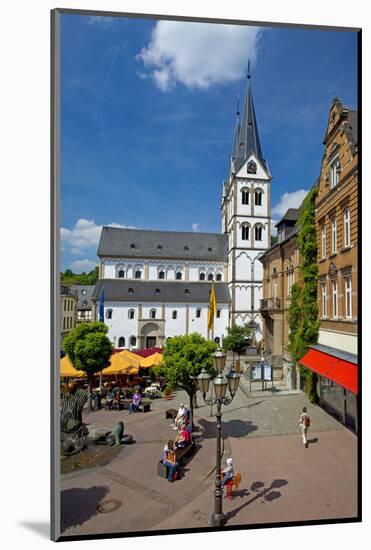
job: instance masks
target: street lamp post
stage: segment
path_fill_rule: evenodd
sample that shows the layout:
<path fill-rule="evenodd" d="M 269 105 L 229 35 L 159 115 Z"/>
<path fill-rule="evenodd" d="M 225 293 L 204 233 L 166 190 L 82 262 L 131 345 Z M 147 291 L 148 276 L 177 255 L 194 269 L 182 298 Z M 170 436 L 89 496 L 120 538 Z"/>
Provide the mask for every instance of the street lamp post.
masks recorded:
<path fill-rule="evenodd" d="M 213 354 L 214 364 L 217 371 L 217 376 L 212 380 L 207 371 L 203 368 L 200 374 L 197 378 L 200 391 L 206 404 L 217 406 L 216 416 L 217 422 L 216 447 L 216 463 L 214 511 L 211 518 L 213 526 L 221 527 L 226 524 L 227 519 L 222 510 L 222 502 L 223 494 L 221 476 L 221 450 L 222 430 L 221 432 L 222 405 L 227 405 L 231 403 L 238 389 L 239 383 L 240 375 L 232 369 L 228 374 L 224 375 L 223 372 L 226 360 L 226 354 L 219 349 Z M 210 380 L 213 386 L 215 397 L 206 397 L 209 390 Z M 226 396 L 228 387 L 230 396 Z"/>

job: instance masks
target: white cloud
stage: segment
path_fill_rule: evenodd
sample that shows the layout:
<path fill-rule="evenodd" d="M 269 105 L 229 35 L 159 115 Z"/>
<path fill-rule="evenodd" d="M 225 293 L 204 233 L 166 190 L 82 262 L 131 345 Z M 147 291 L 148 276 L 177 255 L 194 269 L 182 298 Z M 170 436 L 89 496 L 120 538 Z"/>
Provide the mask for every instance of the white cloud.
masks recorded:
<path fill-rule="evenodd" d="M 259 28 L 233 25 L 183 22 L 171 21 L 158 21 L 152 33 L 151 40 L 136 57 L 137 61 L 142 61 L 160 90 L 167 91 L 179 82 L 190 88 L 200 88 L 205 89 L 213 85 L 238 80 L 246 74 L 248 58 L 253 64 L 256 58 L 258 38 L 262 32 Z"/>
<path fill-rule="evenodd" d="M 94 220 L 88 220 L 80 217 L 72 229 L 65 228 L 61 227 L 61 242 L 66 250 L 66 244 L 69 248 L 69 251 L 74 254 L 81 254 L 88 248 L 98 245 L 102 227 L 95 224 Z M 133 227 L 116 223 L 109 223 L 108 226 L 122 228 L 133 228 Z"/>
<path fill-rule="evenodd" d="M 98 266 L 97 262 L 96 262 L 86 259 L 82 260 L 77 260 L 71 263 L 70 266 L 74 273 L 88 272 L 91 271 L 97 264 Z"/>
<path fill-rule="evenodd" d="M 273 207 L 271 211 L 272 215 L 277 216 L 280 218 L 284 215 L 289 208 L 298 208 L 301 204 L 309 190 L 302 189 L 292 192 L 285 192 L 282 196 L 278 204 Z"/>
<path fill-rule="evenodd" d="M 201 227 L 201 224 L 197 222 L 198 223 L 193 223 L 192 226 L 192 231 L 195 232 L 199 232 Z"/>

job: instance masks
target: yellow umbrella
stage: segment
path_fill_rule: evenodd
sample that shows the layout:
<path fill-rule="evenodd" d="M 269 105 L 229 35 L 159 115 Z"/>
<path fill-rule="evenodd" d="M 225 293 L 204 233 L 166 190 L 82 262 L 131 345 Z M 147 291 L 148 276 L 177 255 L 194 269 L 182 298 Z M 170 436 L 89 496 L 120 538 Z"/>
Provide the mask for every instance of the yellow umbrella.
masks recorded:
<path fill-rule="evenodd" d="M 127 369 L 132 367 L 132 365 L 127 358 L 123 357 L 121 353 L 116 353 L 110 356 L 110 365 L 101 371 L 103 375 L 115 375 L 123 373 Z"/>
<path fill-rule="evenodd" d="M 162 363 L 163 359 L 163 355 L 157 352 L 141 360 L 140 365 L 141 368 L 148 368 L 159 365 Z"/>
<path fill-rule="evenodd" d="M 78 370 L 73 366 L 67 355 L 61 359 L 60 362 L 60 377 L 73 378 L 81 378 L 87 375 L 84 371 Z"/>
<path fill-rule="evenodd" d="M 131 366 L 139 369 L 140 363 L 142 359 L 142 357 L 134 353 L 127 350 L 123 350 L 123 351 L 116 354 L 117 355 L 126 359 Z"/>

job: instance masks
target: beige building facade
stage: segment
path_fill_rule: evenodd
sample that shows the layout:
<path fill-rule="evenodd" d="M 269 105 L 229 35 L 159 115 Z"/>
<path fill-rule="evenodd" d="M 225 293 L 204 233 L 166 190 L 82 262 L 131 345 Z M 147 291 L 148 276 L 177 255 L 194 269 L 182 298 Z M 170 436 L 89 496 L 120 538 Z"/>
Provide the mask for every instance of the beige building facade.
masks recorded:
<path fill-rule="evenodd" d="M 67 285 L 61 284 L 60 290 L 61 306 L 61 336 L 62 340 L 76 325 L 77 319 L 77 297 L 75 292 Z"/>

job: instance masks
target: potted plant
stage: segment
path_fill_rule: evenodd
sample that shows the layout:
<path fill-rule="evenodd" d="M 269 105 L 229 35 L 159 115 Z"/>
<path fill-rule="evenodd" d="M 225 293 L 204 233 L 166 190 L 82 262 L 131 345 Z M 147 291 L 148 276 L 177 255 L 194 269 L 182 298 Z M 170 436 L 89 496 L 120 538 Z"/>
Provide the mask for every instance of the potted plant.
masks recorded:
<path fill-rule="evenodd" d="M 173 387 L 173 385 L 171 384 L 167 384 L 163 392 L 164 396 L 165 399 L 170 400 L 172 399 Z"/>

